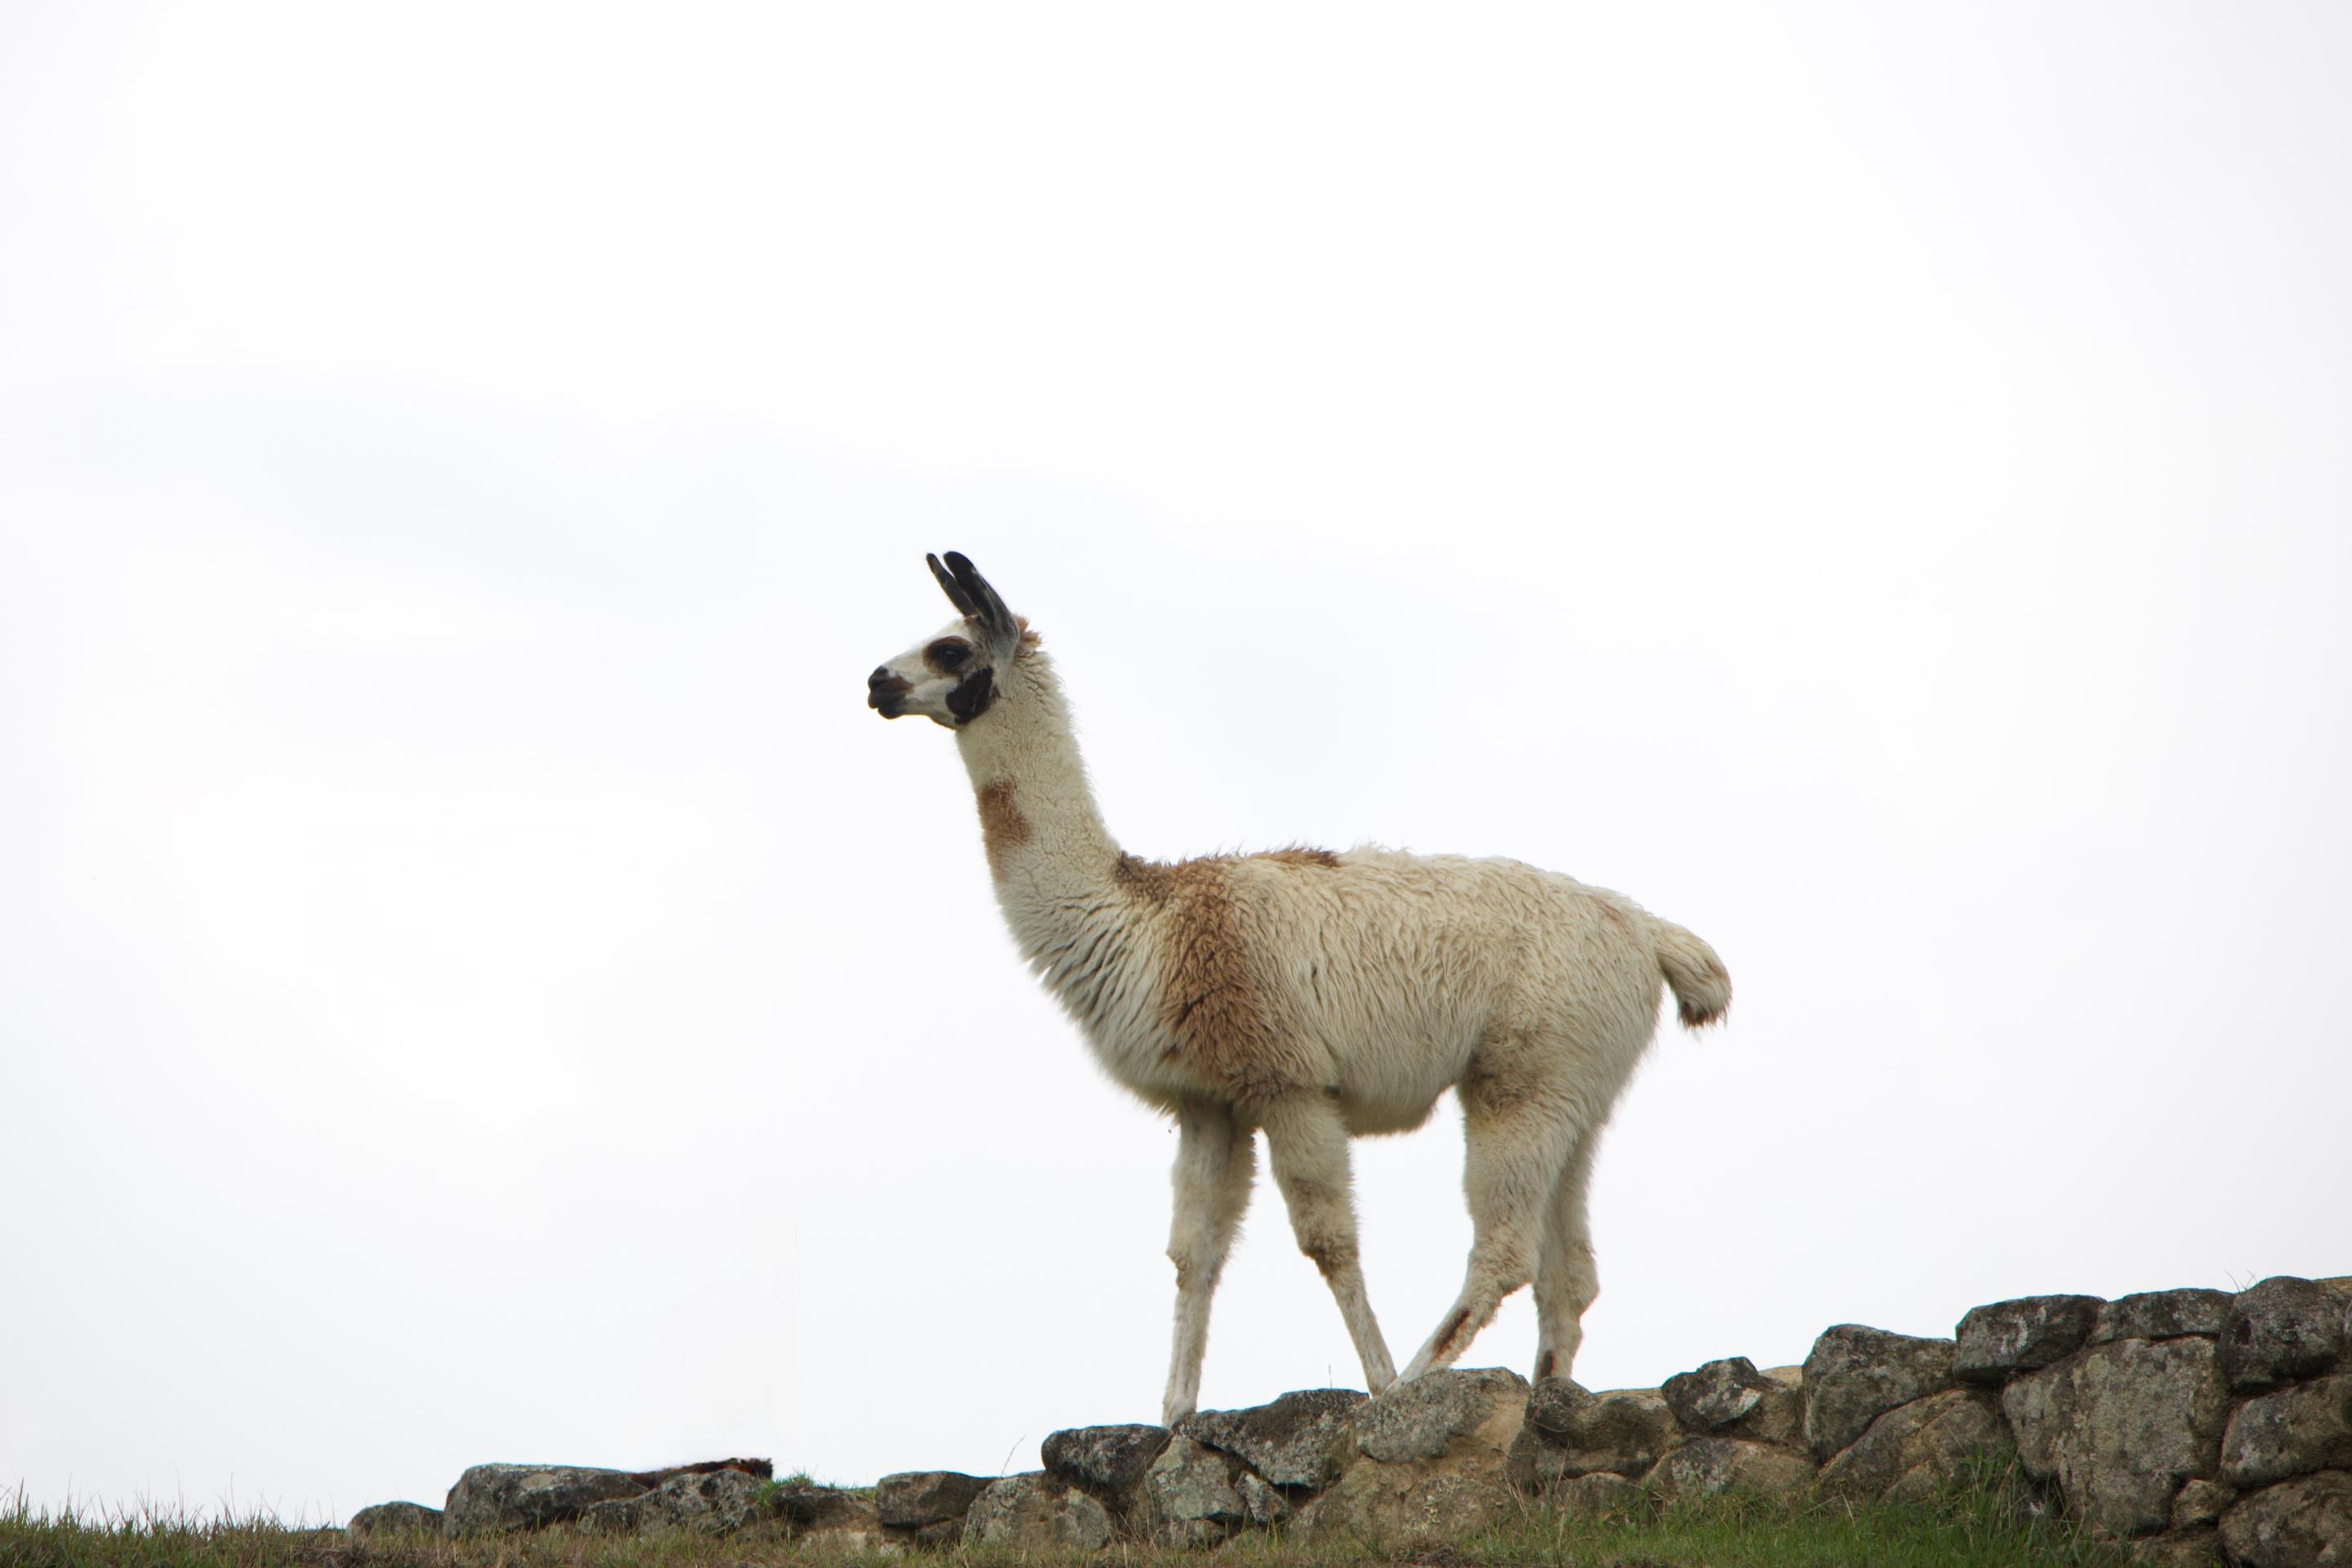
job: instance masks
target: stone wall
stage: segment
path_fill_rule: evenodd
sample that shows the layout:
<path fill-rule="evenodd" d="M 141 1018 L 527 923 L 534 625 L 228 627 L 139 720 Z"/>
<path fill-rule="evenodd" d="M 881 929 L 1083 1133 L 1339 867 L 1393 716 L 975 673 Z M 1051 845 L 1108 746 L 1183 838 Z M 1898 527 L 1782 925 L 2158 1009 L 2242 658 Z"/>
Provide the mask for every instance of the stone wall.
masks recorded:
<path fill-rule="evenodd" d="M 1057 1431 L 1042 1445 L 1042 1469 L 1001 1478 L 929 1470 L 891 1474 L 870 1491 L 761 1482 L 755 1460 L 637 1474 L 570 1467 L 480 1466 L 461 1477 L 444 1512 L 392 1503 L 355 1517 L 352 1529 L 431 1526 L 450 1534 L 521 1529 L 570 1518 L 611 1530 L 693 1529 L 721 1534 L 761 1521 L 796 1535 L 918 1550 L 962 1540 L 1096 1550 L 1120 1539 L 1205 1547 L 1254 1529 L 1420 1547 L 1460 1540 L 1533 1505 L 1595 1512 L 1737 1489 L 1785 1498 L 1923 1499 L 2011 1458 L 2081 1529 L 2157 1563 L 2305 1568 L 2352 1563 L 2352 1280 L 2275 1278 L 2237 1293 L 2189 1289 L 2123 1297 L 2044 1296 L 1976 1308 L 1943 1340 L 1843 1324 L 1822 1332 L 1801 1366 L 1759 1370 L 1744 1357 L 1712 1361 L 1652 1389 L 1592 1393 L 1566 1379 L 1528 1383 L 1505 1369 L 1448 1371 L 1370 1398 L 1350 1390 L 1307 1390 L 1250 1409 L 1201 1412 L 1170 1428 L 1139 1424 Z"/>

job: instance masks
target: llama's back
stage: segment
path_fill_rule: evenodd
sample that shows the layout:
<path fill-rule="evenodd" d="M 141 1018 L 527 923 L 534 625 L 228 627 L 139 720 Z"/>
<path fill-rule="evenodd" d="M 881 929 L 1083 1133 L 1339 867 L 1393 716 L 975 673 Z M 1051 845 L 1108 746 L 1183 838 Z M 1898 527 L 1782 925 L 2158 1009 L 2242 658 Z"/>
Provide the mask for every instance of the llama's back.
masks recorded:
<path fill-rule="evenodd" d="M 1523 880 L 1540 886 L 1547 895 L 1546 957 L 1568 963 L 1570 986 L 1580 989 L 1619 980 L 1654 1002 L 1659 978 L 1675 993 L 1682 1023 L 1692 1028 L 1718 1021 L 1727 1011 L 1731 995 L 1727 971 L 1711 947 L 1689 930 L 1652 913 L 1623 894 L 1511 859 L 1468 861 L 1469 866 L 1493 868 L 1486 886 Z M 1631 972 L 1613 973 L 1622 960 L 1633 960 Z"/>
<path fill-rule="evenodd" d="M 1517 1027 L 1575 1028 L 1647 1039 L 1663 982 L 1673 986 L 1687 1022 L 1718 1017 L 1729 997 L 1722 966 L 1704 942 L 1620 894 L 1512 859 L 1415 855 L 1362 846 L 1336 856 L 1250 857 L 1248 877 L 1265 902 L 1266 932 L 1301 1004 L 1344 1030 L 1417 1037 L 1440 1056 L 1467 1052 L 1488 1031 Z"/>

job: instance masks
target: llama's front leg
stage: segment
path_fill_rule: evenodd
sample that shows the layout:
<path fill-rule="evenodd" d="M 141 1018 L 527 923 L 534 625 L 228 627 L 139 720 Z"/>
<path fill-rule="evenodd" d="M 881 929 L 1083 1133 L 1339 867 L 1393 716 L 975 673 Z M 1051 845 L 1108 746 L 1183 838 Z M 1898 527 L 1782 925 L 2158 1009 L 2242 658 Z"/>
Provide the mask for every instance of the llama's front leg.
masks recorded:
<path fill-rule="evenodd" d="M 1213 1297 L 1234 1236 L 1248 1201 L 1254 1175 L 1254 1133 L 1224 1106 L 1201 1101 L 1185 1103 L 1178 1112 L 1180 1145 L 1173 1171 L 1174 1207 L 1168 1253 L 1177 1270 L 1178 1289 L 1170 1373 L 1163 1398 L 1163 1425 L 1170 1426 L 1195 1410 Z"/>
<path fill-rule="evenodd" d="M 1324 1095 L 1289 1097 L 1265 1108 L 1263 1116 L 1274 1175 L 1283 1193 L 1298 1245 L 1324 1275 L 1339 1304 L 1371 1393 L 1381 1393 L 1395 1380 L 1393 1364 L 1370 1304 L 1360 1267 L 1346 1129 L 1336 1106 Z"/>

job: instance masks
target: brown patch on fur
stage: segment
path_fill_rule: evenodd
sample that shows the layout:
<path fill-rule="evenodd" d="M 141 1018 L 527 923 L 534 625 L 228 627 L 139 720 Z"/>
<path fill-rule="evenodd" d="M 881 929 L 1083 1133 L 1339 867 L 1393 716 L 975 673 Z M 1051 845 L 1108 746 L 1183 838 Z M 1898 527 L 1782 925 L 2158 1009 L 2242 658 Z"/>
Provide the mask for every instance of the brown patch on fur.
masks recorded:
<path fill-rule="evenodd" d="M 1122 853 L 1114 864 L 1113 876 L 1117 884 L 1155 906 L 1163 904 L 1173 895 L 1177 868 L 1164 863 L 1145 860 L 1130 854 Z"/>
<path fill-rule="evenodd" d="M 1534 1381 L 1539 1382 L 1553 1375 L 1553 1369 L 1556 1363 L 1556 1352 L 1547 1350 L 1541 1353 L 1536 1365 Z"/>
<path fill-rule="evenodd" d="M 972 652 L 971 645 L 967 639 L 958 637 L 948 637 L 936 639 L 924 647 L 920 656 L 925 666 L 934 675 L 944 677 L 953 676 L 964 671 Z M 942 664 L 935 656 L 935 650 L 943 647 L 961 647 L 965 654 L 965 664 L 951 668 Z"/>
<path fill-rule="evenodd" d="M 1300 847 L 1292 847 L 1264 852 L 1252 858 L 1274 861 L 1284 865 L 1328 868 L 1338 868 L 1340 863 L 1339 856 L 1328 850 Z"/>
<path fill-rule="evenodd" d="M 984 849 L 992 877 L 1002 880 L 1010 854 L 1029 841 L 1033 828 L 1018 808 L 1013 780 L 1000 780 L 980 786 L 976 794 L 982 829 Z"/>
<path fill-rule="evenodd" d="M 1039 634 L 1033 630 L 1025 616 L 1015 615 L 1014 620 L 1020 633 L 1016 647 L 1015 658 L 1032 651 L 1040 646 L 1041 640 Z"/>
<path fill-rule="evenodd" d="M 1232 858 L 1209 857 L 1169 864 L 1122 856 L 1113 868 L 1117 883 L 1158 913 L 1163 1024 L 1171 1042 L 1167 1053 L 1210 1086 L 1239 1102 L 1261 1101 L 1306 1088 L 1286 1072 L 1283 1046 L 1272 1018 L 1266 987 L 1255 963 Z"/>
<path fill-rule="evenodd" d="M 1458 1309 L 1441 1330 L 1432 1345 L 1432 1362 L 1441 1361 L 1453 1350 L 1453 1341 L 1465 1327 L 1470 1311 L 1466 1307 Z"/>

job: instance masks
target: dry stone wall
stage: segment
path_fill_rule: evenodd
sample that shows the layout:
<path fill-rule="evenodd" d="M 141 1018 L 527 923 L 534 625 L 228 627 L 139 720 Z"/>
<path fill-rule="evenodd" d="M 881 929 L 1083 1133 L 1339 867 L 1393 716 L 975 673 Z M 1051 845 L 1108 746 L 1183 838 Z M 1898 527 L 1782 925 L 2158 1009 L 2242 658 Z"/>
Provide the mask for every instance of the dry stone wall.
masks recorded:
<path fill-rule="evenodd" d="M 910 1470 L 865 1490 L 768 1481 L 765 1461 L 732 1460 L 647 1473 L 557 1466 L 482 1465 L 465 1472 L 439 1511 L 404 1501 L 362 1511 L 352 1531 L 430 1529 L 450 1535 L 528 1530 L 566 1521 L 607 1531 L 730 1533 L 754 1526 L 848 1546 L 919 1551 L 965 1541 L 1091 1552 L 1121 1540 L 1205 1548 L 1254 1530 L 1419 1549 L 1457 1542 L 1538 1506 L 1596 1514 L 1737 1490 L 1775 1498 L 1925 1499 L 2013 1460 L 2082 1529 L 2153 1563 L 2258 1568 L 2352 1568 L 2352 1280 L 2275 1278 L 2241 1292 L 2177 1289 L 2113 1300 L 2060 1294 L 1993 1303 L 1968 1312 L 1948 1340 L 1843 1324 L 1822 1332 L 1801 1366 L 1760 1370 L 1742 1356 L 1709 1362 L 1650 1390 L 1592 1392 L 1564 1379 L 1528 1383 L 1506 1369 L 1447 1371 L 1371 1397 L 1349 1390 L 1300 1391 L 1253 1409 L 1201 1412 L 1176 1424 L 1071 1428 L 1045 1439 L 1040 1469 L 1001 1478 Z"/>

